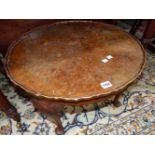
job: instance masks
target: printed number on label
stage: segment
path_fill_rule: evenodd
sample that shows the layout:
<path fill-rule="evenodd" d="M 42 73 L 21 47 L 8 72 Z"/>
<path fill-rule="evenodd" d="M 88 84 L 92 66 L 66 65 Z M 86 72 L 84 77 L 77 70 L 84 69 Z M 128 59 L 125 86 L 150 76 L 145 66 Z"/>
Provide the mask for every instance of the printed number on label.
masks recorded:
<path fill-rule="evenodd" d="M 110 81 L 106 81 L 101 83 L 100 84 L 103 89 L 105 89 L 111 87 L 112 87 L 112 85 Z"/>

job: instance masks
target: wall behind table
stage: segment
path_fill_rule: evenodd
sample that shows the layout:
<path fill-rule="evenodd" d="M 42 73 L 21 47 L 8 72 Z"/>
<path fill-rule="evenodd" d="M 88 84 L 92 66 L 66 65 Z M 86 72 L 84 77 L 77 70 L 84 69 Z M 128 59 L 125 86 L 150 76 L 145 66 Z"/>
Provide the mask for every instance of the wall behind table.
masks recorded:
<path fill-rule="evenodd" d="M 11 43 L 13 41 L 17 38 L 22 34 L 26 32 L 35 27 L 40 26 L 46 24 L 53 23 L 59 21 L 64 21 L 65 19 L 64 20 L 58 19 L 45 19 L 47 20 L 41 19 L 4 19 L 0 20 L 0 53 L 1 51 L 4 56 L 6 52 L 8 47 Z M 98 21 L 110 23 L 114 22 L 112 21 L 114 20 L 95 20 Z"/>

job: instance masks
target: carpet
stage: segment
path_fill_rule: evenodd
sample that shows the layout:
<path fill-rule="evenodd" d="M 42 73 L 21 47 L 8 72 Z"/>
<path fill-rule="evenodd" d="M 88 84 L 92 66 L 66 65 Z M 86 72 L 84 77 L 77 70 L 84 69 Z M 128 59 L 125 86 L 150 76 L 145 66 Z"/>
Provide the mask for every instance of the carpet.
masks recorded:
<path fill-rule="evenodd" d="M 119 99 L 121 103 L 121 106 L 116 108 L 112 104 L 113 97 L 107 101 L 110 103 L 106 106 L 102 102 L 98 104 L 92 104 L 87 106 L 79 107 L 81 106 L 74 107 L 70 106 L 66 106 L 64 110 L 65 111 L 61 118 L 65 130 L 65 134 L 78 135 L 116 135 L 126 135 L 130 134 L 135 135 L 142 134 L 155 134 L 155 54 L 148 51 L 147 54 L 147 60 L 144 71 L 141 77 L 136 80 L 126 91 L 124 91 Z M 8 82 L 7 78 L 2 74 L 0 74 L 0 88 L 12 105 L 16 107 L 21 117 L 21 125 L 7 116 L 0 110 L 0 134 L 9 135 L 7 134 L 18 135 L 31 135 L 33 134 L 38 135 L 42 135 L 55 134 L 54 129 L 55 131 L 56 126 L 51 120 L 41 113 L 37 112 L 34 108 L 32 104 L 28 99 L 21 96 L 17 94 L 13 87 Z"/>

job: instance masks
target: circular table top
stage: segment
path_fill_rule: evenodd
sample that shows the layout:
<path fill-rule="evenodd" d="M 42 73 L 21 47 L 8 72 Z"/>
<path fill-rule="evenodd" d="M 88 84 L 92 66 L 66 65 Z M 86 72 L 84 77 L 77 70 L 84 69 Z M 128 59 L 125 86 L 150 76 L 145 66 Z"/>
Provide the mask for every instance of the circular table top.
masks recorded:
<path fill-rule="evenodd" d="M 94 98 L 102 96 L 106 96 L 122 89 L 132 82 L 140 75 L 144 65 L 145 57 L 144 50 L 138 41 L 126 32 L 114 26 L 98 22 L 84 21 L 66 21 L 36 28 L 20 37 L 20 38 L 11 44 L 6 57 L 6 68 L 8 75 L 13 82 L 28 92 L 34 95 L 51 99 L 60 99 L 68 101 L 75 101 Z"/>

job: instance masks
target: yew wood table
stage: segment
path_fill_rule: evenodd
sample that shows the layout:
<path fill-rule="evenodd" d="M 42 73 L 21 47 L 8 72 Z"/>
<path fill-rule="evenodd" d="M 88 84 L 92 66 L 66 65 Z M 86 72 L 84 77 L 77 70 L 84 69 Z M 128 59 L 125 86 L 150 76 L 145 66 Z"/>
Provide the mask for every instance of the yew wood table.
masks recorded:
<path fill-rule="evenodd" d="M 58 134 L 63 134 L 63 128 L 60 119 L 60 114 L 63 110 L 64 105 L 84 105 L 92 103 L 97 103 L 106 99 L 112 95 L 116 95 L 114 102 L 115 106 L 119 104 L 118 100 L 119 94 L 131 84 L 142 72 L 145 60 L 145 53 L 143 48 L 139 41 L 126 32 L 114 26 L 98 22 L 88 21 L 67 21 L 39 27 L 32 30 L 22 36 L 11 44 L 7 52 L 5 60 L 5 69 L 10 80 L 17 86 L 26 92 L 31 96 L 31 101 L 38 110 L 48 115 L 52 115 L 57 125 L 56 132 Z"/>

